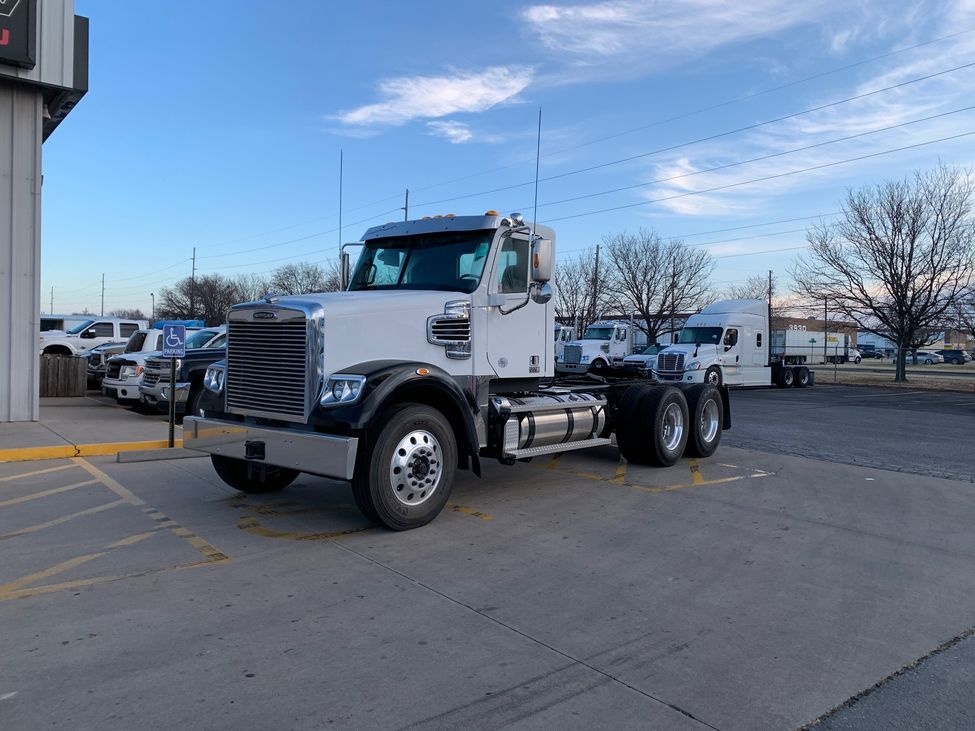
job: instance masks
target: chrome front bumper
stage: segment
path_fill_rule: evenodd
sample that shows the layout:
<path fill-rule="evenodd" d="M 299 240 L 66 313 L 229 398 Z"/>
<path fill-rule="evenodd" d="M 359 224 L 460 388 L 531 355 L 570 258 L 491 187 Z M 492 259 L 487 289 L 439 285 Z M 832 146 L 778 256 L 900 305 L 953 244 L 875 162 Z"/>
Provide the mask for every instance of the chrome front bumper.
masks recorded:
<path fill-rule="evenodd" d="M 319 433 L 261 427 L 234 422 L 190 416 L 186 416 L 183 423 L 183 446 L 188 449 L 239 459 L 293 469 L 336 479 L 349 480 L 353 477 L 358 444 L 358 438 L 326 435 Z"/>

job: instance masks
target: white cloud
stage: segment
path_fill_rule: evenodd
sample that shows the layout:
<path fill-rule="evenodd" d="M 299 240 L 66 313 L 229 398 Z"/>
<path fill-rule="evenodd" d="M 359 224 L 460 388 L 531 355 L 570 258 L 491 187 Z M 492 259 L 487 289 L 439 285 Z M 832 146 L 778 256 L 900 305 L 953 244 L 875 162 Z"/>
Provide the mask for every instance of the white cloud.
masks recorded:
<path fill-rule="evenodd" d="M 533 68 L 525 66 L 493 66 L 478 72 L 456 72 L 451 75 L 434 76 L 397 77 L 382 81 L 379 85 L 381 101 L 341 112 L 334 118 L 346 125 L 356 127 L 385 126 L 399 126 L 416 119 L 434 119 L 461 112 L 481 112 L 503 103 L 512 103 L 533 79 Z"/>
<path fill-rule="evenodd" d="M 468 124 L 455 121 L 433 121 L 426 123 L 432 135 L 443 138 L 454 144 L 459 144 L 468 142 L 472 140 L 473 135 Z"/>
<path fill-rule="evenodd" d="M 815 20 L 828 3 L 823 0 L 796 2 L 789 0 L 750 0 L 746 2 L 727 2 L 723 0 L 682 0 L 678 2 L 648 2 L 641 0 L 607 0 L 603 2 L 579 5 L 535 5 L 522 10 L 522 17 L 547 48 L 560 54 L 568 54 L 577 67 L 599 64 L 609 59 L 625 58 L 627 64 L 644 71 L 649 67 L 658 68 L 663 62 L 702 56 L 720 47 L 770 35 L 787 28 Z"/>

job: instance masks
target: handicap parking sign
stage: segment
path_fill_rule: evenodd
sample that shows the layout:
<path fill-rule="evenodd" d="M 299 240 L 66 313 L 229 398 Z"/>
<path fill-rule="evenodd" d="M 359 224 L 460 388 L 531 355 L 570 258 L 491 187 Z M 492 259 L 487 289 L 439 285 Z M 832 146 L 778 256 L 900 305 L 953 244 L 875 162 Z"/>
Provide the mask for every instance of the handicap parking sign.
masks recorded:
<path fill-rule="evenodd" d="M 186 351 L 186 329 L 184 325 L 164 325 L 163 330 L 163 348 L 162 353 L 163 357 L 176 357 L 180 358 L 185 357 Z"/>

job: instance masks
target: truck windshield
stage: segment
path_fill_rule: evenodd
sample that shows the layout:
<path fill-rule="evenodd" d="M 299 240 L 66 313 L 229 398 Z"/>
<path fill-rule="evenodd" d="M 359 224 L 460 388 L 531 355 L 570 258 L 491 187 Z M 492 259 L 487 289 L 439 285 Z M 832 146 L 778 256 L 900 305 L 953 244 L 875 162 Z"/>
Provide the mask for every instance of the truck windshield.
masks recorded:
<path fill-rule="evenodd" d="M 217 331 L 213 330 L 201 330 L 190 333 L 187 333 L 186 342 L 186 348 L 188 349 L 203 348 L 209 340 L 217 335 Z"/>
<path fill-rule="evenodd" d="M 349 289 L 354 291 L 399 289 L 473 292 L 480 282 L 495 231 L 488 230 L 441 233 L 428 235 L 385 238 L 366 242 L 355 269 Z"/>
<path fill-rule="evenodd" d="M 718 344 L 721 340 L 722 332 L 722 328 L 718 327 L 684 327 L 680 334 L 679 343 L 692 344 Z"/>
<path fill-rule="evenodd" d="M 94 320 L 84 320 L 66 332 L 72 335 L 77 334 L 81 332 L 94 323 Z"/>
<path fill-rule="evenodd" d="M 598 326 L 591 326 L 586 329 L 584 339 L 608 340 L 613 338 L 614 327 Z"/>

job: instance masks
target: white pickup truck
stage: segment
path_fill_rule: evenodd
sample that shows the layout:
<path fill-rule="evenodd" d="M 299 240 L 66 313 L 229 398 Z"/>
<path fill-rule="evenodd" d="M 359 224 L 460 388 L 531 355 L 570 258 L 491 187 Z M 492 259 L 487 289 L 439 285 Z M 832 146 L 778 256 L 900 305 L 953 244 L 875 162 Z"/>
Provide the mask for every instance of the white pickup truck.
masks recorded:
<path fill-rule="evenodd" d="M 39 338 L 39 352 L 43 355 L 75 355 L 86 351 L 98 345 L 114 341 L 125 341 L 134 333 L 141 329 L 148 329 L 149 321 L 102 317 L 86 319 L 66 331 L 53 330 L 41 332 Z"/>

